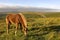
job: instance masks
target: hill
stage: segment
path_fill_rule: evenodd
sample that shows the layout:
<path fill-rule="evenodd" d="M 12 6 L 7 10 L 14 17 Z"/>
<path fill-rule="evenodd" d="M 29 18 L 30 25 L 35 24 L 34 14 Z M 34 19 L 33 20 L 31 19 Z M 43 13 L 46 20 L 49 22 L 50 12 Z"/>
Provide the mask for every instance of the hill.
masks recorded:
<path fill-rule="evenodd" d="M 50 12 L 44 13 L 42 14 L 46 16 L 46 18 L 41 17 L 41 15 L 37 13 L 40 13 L 38 12 L 23 12 L 23 14 L 26 18 L 27 22 L 28 26 L 27 24 L 28 31 L 27 36 L 24 36 L 24 35 L 21 31 L 19 27 L 18 28 L 17 36 L 14 35 L 15 29 L 15 25 L 11 25 L 9 28 L 9 35 L 6 34 L 6 25 L 5 18 L 7 14 L 8 13 L 3 12 L 5 13 L 1 14 L 2 12 L 0 14 L 0 40 L 60 40 L 60 15 L 58 18 L 58 16 L 60 13 L 54 12 Z"/>
<path fill-rule="evenodd" d="M 60 12 L 60 9 L 55 9 L 47 8 L 39 7 L 41 8 L 33 7 L 27 7 L 15 6 L 17 7 L 12 6 L 12 7 L 7 6 L 5 7 L 0 8 L 0 12 L 18 12 L 27 11 L 38 12 Z"/>

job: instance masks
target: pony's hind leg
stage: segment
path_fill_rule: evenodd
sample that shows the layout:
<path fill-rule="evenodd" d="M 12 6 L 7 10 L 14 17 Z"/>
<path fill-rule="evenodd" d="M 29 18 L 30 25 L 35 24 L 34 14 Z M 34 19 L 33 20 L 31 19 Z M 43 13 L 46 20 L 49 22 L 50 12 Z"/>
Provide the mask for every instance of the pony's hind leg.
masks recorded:
<path fill-rule="evenodd" d="M 7 24 L 7 28 L 6 26 L 7 30 L 7 36 L 9 34 L 9 30 L 10 24 Z"/>

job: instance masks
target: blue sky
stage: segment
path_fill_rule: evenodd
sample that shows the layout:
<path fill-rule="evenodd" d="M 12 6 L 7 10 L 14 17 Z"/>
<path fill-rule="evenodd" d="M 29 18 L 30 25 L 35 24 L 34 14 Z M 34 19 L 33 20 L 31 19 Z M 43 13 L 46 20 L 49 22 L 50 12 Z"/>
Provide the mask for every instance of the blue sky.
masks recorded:
<path fill-rule="evenodd" d="M 5 6 L 5 5 L 8 6 L 19 6 L 32 7 L 42 7 L 49 8 L 53 8 L 60 9 L 60 0 L 0 0 L 0 7 Z"/>

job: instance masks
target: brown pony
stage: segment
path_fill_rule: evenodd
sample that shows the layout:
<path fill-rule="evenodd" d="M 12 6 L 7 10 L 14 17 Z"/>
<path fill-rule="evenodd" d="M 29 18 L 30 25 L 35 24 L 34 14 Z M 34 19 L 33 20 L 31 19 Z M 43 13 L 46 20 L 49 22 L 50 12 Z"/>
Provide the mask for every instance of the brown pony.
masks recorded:
<path fill-rule="evenodd" d="M 16 27 L 15 34 L 16 36 L 18 25 L 20 25 L 20 27 L 24 33 L 25 36 L 27 33 L 27 25 L 26 20 L 23 14 L 21 13 L 18 14 L 9 14 L 6 16 L 6 20 L 7 28 L 6 26 L 7 30 L 7 34 L 8 34 L 8 30 L 10 25 L 12 24 L 16 24 Z"/>

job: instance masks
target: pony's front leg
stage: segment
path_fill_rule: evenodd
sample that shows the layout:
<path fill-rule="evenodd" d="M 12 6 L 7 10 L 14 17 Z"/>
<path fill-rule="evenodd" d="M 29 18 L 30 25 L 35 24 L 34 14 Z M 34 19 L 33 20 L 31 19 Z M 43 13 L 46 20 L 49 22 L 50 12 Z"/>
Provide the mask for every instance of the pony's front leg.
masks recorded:
<path fill-rule="evenodd" d="M 25 37 L 27 34 L 26 27 L 22 25 L 22 28 L 24 29 L 22 29 L 24 33 Z"/>
<path fill-rule="evenodd" d="M 15 36 L 17 36 L 17 32 L 18 24 L 16 22 L 16 25 Z"/>
<path fill-rule="evenodd" d="M 22 28 L 22 24 L 21 23 L 19 24 L 21 32 L 23 31 Z"/>

